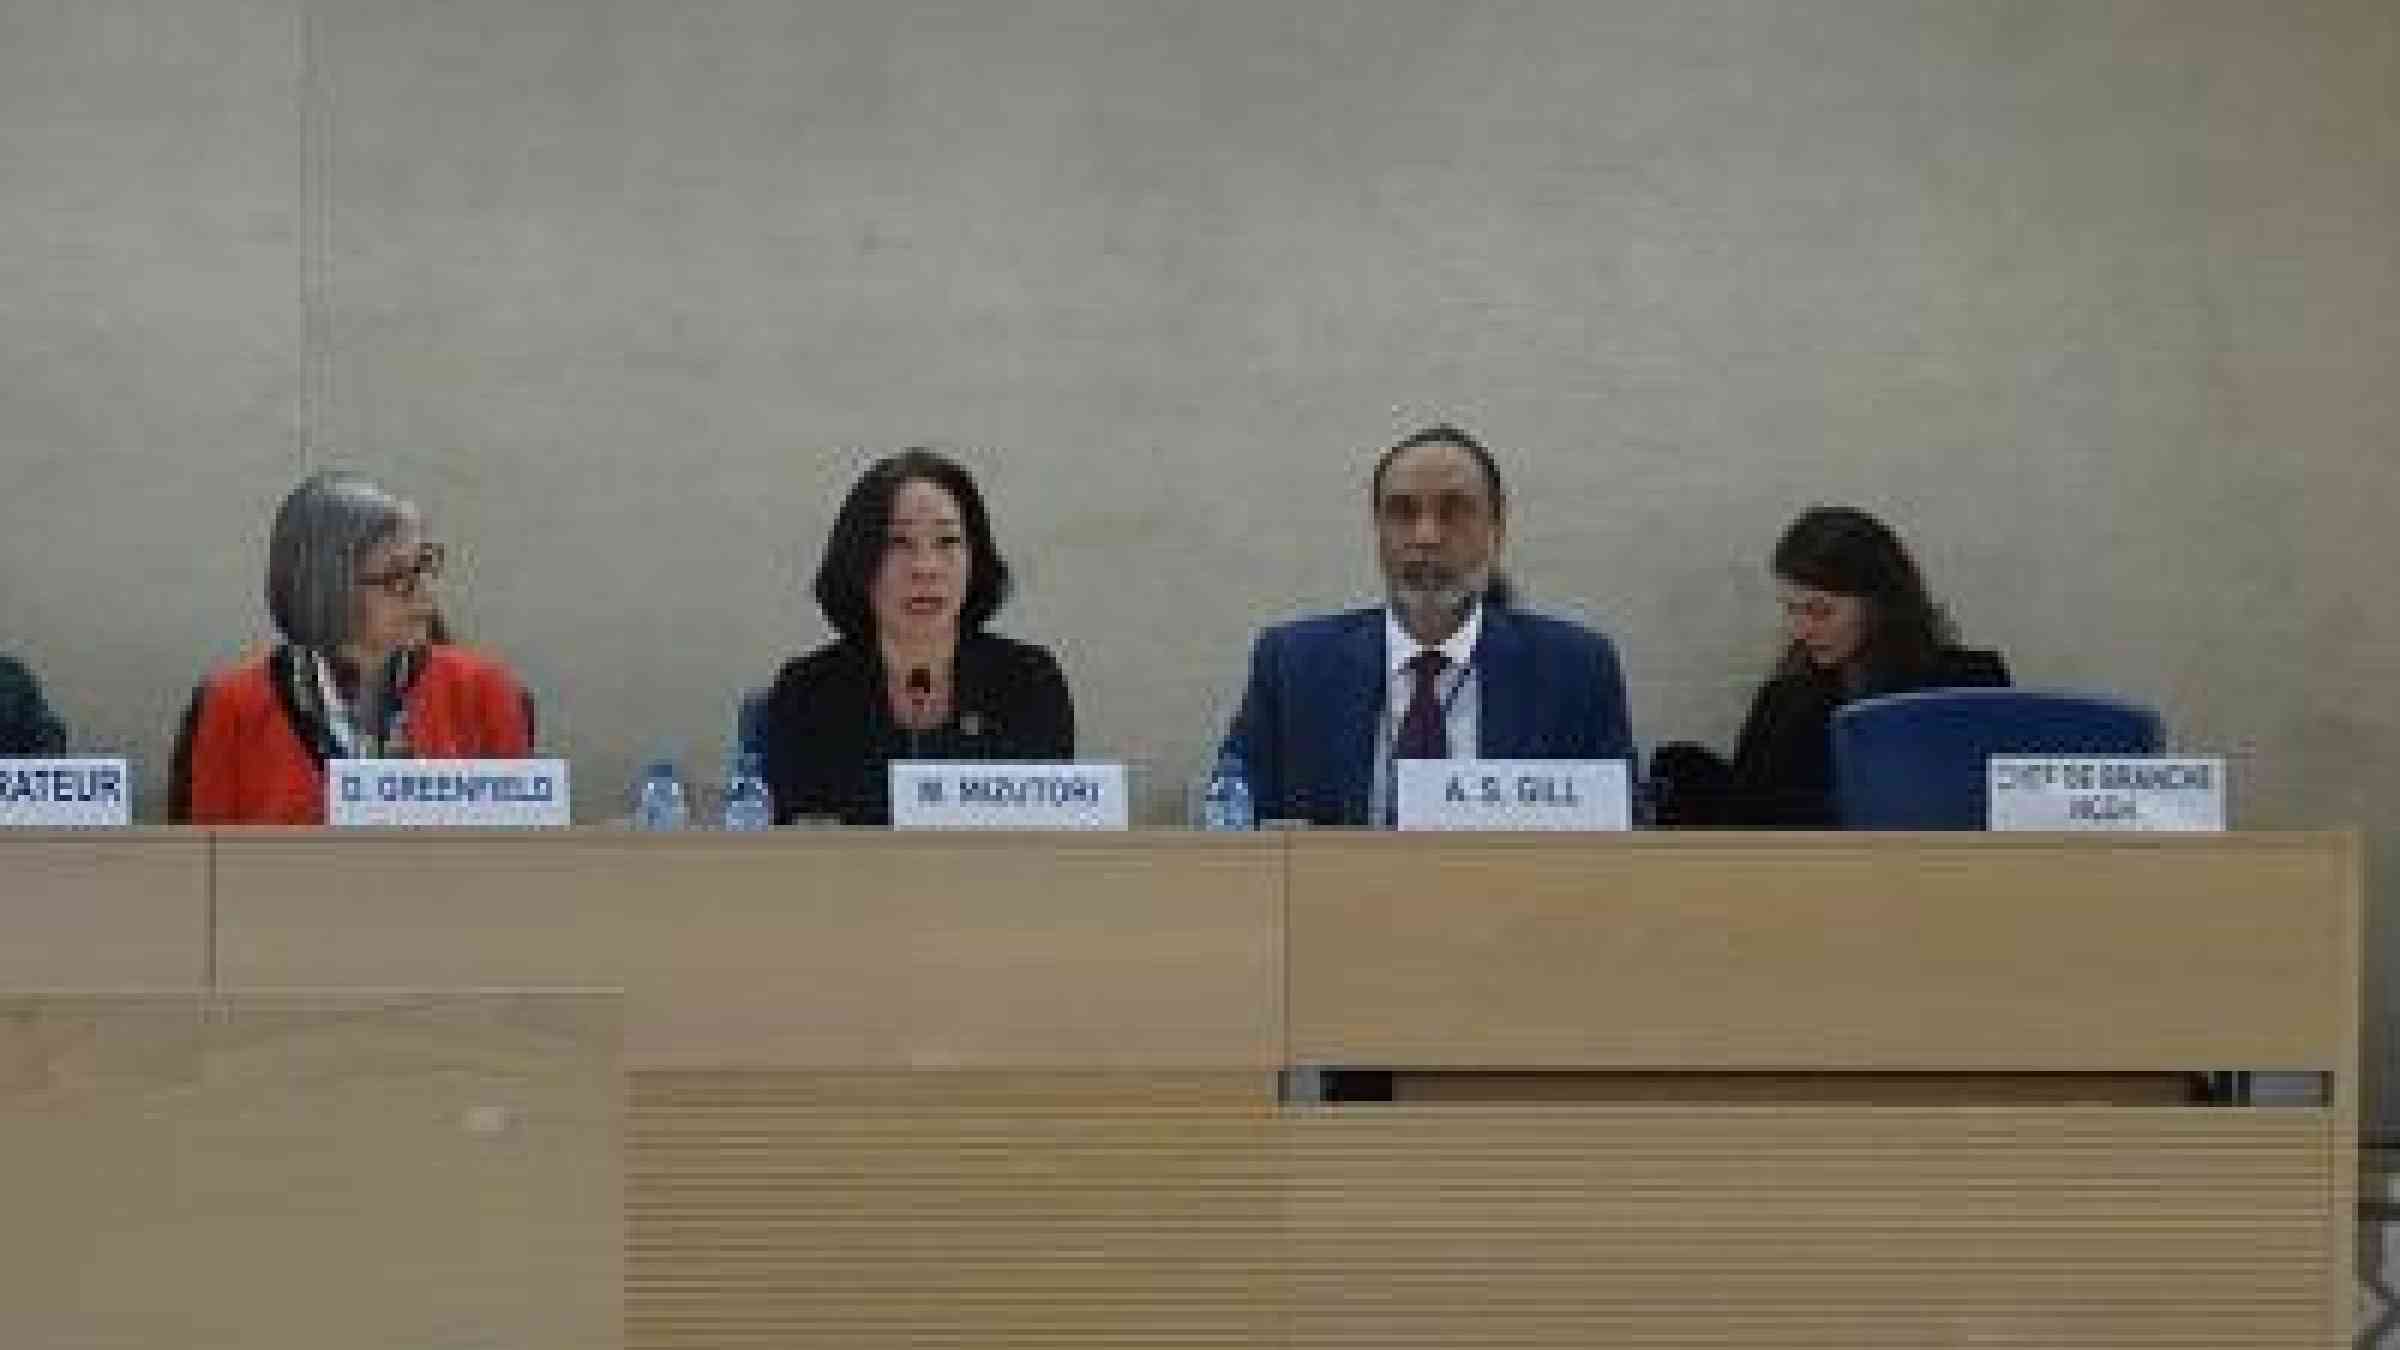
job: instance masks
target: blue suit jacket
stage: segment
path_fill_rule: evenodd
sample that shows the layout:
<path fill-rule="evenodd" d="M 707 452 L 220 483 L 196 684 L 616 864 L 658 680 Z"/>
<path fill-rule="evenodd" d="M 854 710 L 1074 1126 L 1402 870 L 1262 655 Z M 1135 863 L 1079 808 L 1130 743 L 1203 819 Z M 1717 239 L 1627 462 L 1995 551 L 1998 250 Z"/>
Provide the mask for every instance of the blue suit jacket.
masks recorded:
<path fill-rule="evenodd" d="M 1253 648 L 1248 686 L 1224 748 L 1240 758 L 1251 784 L 1259 819 L 1290 818 L 1331 825 L 1365 825 L 1387 688 L 1384 610 L 1380 607 L 1292 621 L 1263 631 Z M 1472 665 L 1479 687 L 1478 756 L 1499 759 L 1631 759 L 1633 744 L 1621 671 L 1613 646 L 1606 637 L 1574 623 L 1498 606 L 1487 606 Z"/>

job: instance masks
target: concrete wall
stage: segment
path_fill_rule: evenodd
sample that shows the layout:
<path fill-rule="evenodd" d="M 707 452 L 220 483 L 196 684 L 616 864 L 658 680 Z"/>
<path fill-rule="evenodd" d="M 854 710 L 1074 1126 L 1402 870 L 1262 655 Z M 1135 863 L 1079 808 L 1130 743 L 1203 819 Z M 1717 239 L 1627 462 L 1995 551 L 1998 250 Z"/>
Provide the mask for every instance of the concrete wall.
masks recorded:
<path fill-rule="evenodd" d="M 2235 755 L 2241 824 L 2367 826 L 2383 880 L 2400 874 L 2400 811 L 2382 782 L 2400 755 L 2400 612 L 2388 590 L 2400 562 L 2400 14 L 2386 2 L 1873 0 L 1120 2 L 476 0 L 0 0 L 0 640 L 36 664 L 84 743 L 141 755 L 155 785 L 173 715 L 199 672 L 267 636 L 257 585 L 266 514 L 304 468 L 350 462 L 417 496 L 461 563 L 452 609 L 540 689 L 551 746 L 575 757 L 586 815 L 613 811 L 635 757 L 666 741 L 711 775 L 735 694 L 824 632 L 803 591 L 838 495 L 869 455 L 919 441 L 959 450 L 982 474 L 1025 588 L 1000 627 L 1060 648 L 1090 748 L 1147 769 L 1150 815 L 1165 820 L 1231 702 L 1254 625 L 1371 593 L 1362 476 L 1376 447 L 1424 420 L 1459 419 L 1500 449 L 1520 500 L 1512 562 L 1536 599 L 1602 623 L 1622 640 L 1641 736 L 1726 740 L 1776 640 L 1763 552 L 1793 511 L 1819 499 L 1868 504 L 1900 524 L 1971 640 L 2003 647 L 2024 681 L 2108 687 L 2163 704 L 2183 746 Z"/>

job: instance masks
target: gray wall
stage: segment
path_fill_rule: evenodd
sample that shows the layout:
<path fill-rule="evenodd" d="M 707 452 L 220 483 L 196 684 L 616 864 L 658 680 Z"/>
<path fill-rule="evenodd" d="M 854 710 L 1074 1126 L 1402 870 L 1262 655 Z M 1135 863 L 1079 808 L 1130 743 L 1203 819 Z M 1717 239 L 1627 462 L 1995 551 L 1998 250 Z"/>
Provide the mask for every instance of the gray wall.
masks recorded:
<path fill-rule="evenodd" d="M 142 756 L 155 785 L 173 715 L 199 672 L 267 636 L 257 585 L 266 513 L 305 467 L 352 462 L 419 497 L 463 563 L 453 609 L 542 692 L 551 745 L 575 758 L 587 815 L 612 811 L 635 756 L 666 740 L 711 773 L 735 692 L 823 634 L 802 590 L 838 495 L 868 454 L 922 441 L 959 450 L 982 472 L 1026 587 L 1001 626 L 1062 650 L 1092 749 L 1143 765 L 1162 820 L 1228 707 L 1256 623 L 1365 596 L 1373 583 L 1360 477 L 1372 450 L 1417 422 L 1455 417 L 1500 447 L 1520 498 L 1512 560 L 1537 599 L 1602 623 L 1622 640 L 1642 736 L 1725 740 L 1776 641 L 1763 550 L 1799 506 L 1859 501 L 1900 523 L 1972 640 L 2002 646 L 2025 681 L 2111 687 L 2164 705 L 2183 745 L 2236 756 L 2241 824 L 2366 826 L 2388 914 L 2400 815 L 2382 781 L 2400 756 L 2400 532 L 2400 13 L 2386 0 L 2051 0 L 1699 0 L 930 3 L 586 0 L 0 0 L 0 639 L 39 668 L 84 742 Z"/>

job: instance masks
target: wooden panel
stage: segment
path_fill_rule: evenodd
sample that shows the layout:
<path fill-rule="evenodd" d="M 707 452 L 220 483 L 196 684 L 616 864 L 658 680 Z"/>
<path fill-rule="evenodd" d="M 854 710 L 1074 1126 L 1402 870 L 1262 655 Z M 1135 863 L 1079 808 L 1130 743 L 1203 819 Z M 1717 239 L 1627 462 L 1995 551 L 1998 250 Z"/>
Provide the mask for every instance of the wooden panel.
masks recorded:
<path fill-rule="evenodd" d="M 904 1346 L 2024 1346 L 2332 1347 L 2342 1343 L 2347 1263 L 2325 1248 L 2339 1131 L 2330 1112 L 2118 1108 L 1601 1107 L 1267 1110 L 1248 1079 L 643 1073 L 636 1076 L 631 1134 L 628 1344 L 635 1347 Z"/>
<path fill-rule="evenodd" d="M 203 995 L 0 997 L 0 1194 L 13 1221 L 0 1226 L 0 1345 L 65 1350 L 237 1346 L 250 1350 L 532 1346 L 606 1350 L 620 1343 L 621 1210 L 616 999 L 610 995 L 227 998 Z"/>
<path fill-rule="evenodd" d="M 1288 1120 L 1292 1339 L 1294 1346 L 1925 1347 L 2335 1347 L 2343 1344 L 2348 1265 L 2325 1249 L 2336 1148 L 2327 1112 L 2110 1109 L 1611 1108 L 1507 1110 L 1454 1107 L 1333 1110 Z"/>
<path fill-rule="evenodd" d="M 2329 835 L 2180 837 L 1683 835 L 1547 840 L 1518 837 L 1408 839 L 1322 834 L 1292 837 L 1289 943 L 1293 1058 L 1302 1063 L 1415 1066 L 2175 1071 L 2237 1067 L 2353 1071 L 2357 948 L 2355 838 Z"/>
<path fill-rule="evenodd" d="M 690 1347 L 1078 1346 L 1255 1347 L 1281 1343 L 1280 1211 L 1266 1076 L 699 1073 L 637 1073 L 631 1114 L 627 1344 L 645 1350 Z"/>
<path fill-rule="evenodd" d="M 1281 1060 L 1281 850 L 1271 837 L 905 835 L 865 831 L 656 837 L 603 831 L 529 836 L 228 833 L 220 845 L 220 968 L 228 987 L 612 986 L 627 990 L 627 1060 L 638 1067 L 1025 1068 L 1270 1068 Z"/>
<path fill-rule="evenodd" d="M 0 989 L 198 989 L 208 984 L 209 837 L 197 831 L 0 832 L 0 915 L 5 915 L 7 940 L 0 942 Z"/>
<path fill-rule="evenodd" d="M 638 1061 L 628 1144 L 627 1333 L 634 1346 L 1832 1345 L 2333 1345 L 2347 1316 L 2349 1133 L 2355 1118 L 2357 857 L 2348 838 L 2112 839 L 1709 837 L 1578 840 L 1133 836 L 350 836 L 241 832 L 219 845 L 220 970 L 248 985 L 625 984 Z M 1293 1059 L 1442 1068 L 1763 1071 L 1773 1102 L 1471 1104 L 1277 1112 L 1268 1085 L 1281 1054 L 1285 861 L 1289 858 Z M 2131 1075 L 2222 1066 L 2330 1071 L 2330 1108 L 2260 1111 L 1792 1100 L 1809 1071 Z"/>

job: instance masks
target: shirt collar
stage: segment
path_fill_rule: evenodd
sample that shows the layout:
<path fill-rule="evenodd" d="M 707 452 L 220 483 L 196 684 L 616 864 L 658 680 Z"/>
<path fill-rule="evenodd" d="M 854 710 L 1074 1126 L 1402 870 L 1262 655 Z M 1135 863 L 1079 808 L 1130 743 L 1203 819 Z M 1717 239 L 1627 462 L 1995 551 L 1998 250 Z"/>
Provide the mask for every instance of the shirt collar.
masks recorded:
<path fill-rule="evenodd" d="M 1387 675 L 1407 670 L 1411 661 L 1423 650 L 1438 650 L 1448 659 L 1448 670 L 1460 670 L 1469 666 L 1480 635 L 1484 604 L 1478 599 L 1472 606 L 1466 618 L 1448 638 L 1430 648 L 1416 639 L 1399 621 L 1395 610 L 1387 605 L 1385 609 L 1385 647 Z"/>

